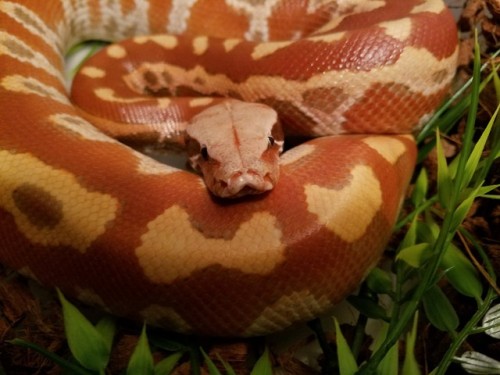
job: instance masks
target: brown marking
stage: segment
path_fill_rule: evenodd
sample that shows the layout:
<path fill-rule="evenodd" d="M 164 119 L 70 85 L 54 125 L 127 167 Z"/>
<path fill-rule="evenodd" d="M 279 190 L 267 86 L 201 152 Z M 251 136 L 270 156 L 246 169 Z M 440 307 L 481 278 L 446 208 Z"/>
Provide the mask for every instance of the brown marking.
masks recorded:
<path fill-rule="evenodd" d="M 27 60 L 36 58 L 32 51 L 25 47 L 17 41 L 11 39 L 9 40 L 4 40 L 3 45 L 13 54 Z"/>
<path fill-rule="evenodd" d="M 335 87 L 329 88 L 321 88 L 311 89 L 304 92 L 302 96 L 305 104 L 310 107 L 314 108 L 326 113 L 333 113 L 338 107 L 340 105 L 346 101 L 347 96 L 341 88 Z"/>
<path fill-rule="evenodd" d="M 17 7 L 14 8 L 14 13 L 16 17 L 17 18 L 21 20 L 23 24 L 26 24 L 36 29 L 41 35 L 45 35 L 45 30 L 43 30 L 40 26 L 29 14 L 24 12 L 21 8 Z"/>
<path fill-rule="evenodd" d="M 57 226 L 59 222 L 63 219 L 63 210 L 62 203 L 54 196 L 45 190 L 35 185 L 28 183 L 26 183 L 13 190 L 12 194 L 12 198 L 17 208 L 26 216 L 30 223 L 40 229 L 46 228 L 51 229 Z"/>
<path fill-rule="evenodd" d="M 432 74 L 432 81 L 439 85 L 443 83 L 443 81 L 449 77 L 449 74 L 447 69 L 442 69 L 437 71 Z"/>
<path fill-rule="evenodd" d="M 158 78 L 156 74 L 148 70 L 145 70 L 143 74 L 143 78 L 146 82 L 149 85 L 154 86 L 158 84 Z"/>
<path fill-rule="evenodd" d="M 51 93 L 45 88 L 39 85 L 34 82 L 24 81 L 26 82 L 23 82 L 24 87 L 42 96 L 48 97 L 52 97 L 53 94 Z"/>

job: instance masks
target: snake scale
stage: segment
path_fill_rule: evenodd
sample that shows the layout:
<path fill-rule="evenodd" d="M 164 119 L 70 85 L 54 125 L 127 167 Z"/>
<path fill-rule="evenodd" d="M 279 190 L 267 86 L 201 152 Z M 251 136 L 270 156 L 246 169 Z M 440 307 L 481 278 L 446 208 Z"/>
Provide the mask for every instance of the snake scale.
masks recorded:
<path fill-rule="evenodd" d="M 45 285 L 59 288 L 65 293 L 110 312 L 181 332 L 221 336 L 247 336 L 267 334 L 324 313 L 354 290 L 378 260 L 389 238 L 415 164 L 416 151 L 411 132 L 423 124 L 448 93 L 457 59 L 457 35 L 454 20 L 441 0 L 244 1 L 240 0 L 19 0 L 0 2 L 0 262 Z M 312 137 L 281 155 L 279 180 L 270 192 L 228 201 L 213 197 L 197 174 L 160 163 L 116 140 L 126 138 L 160 142 L 169 135 L 163 126 L 188 122 L 197 113 L 226 97 L 273 107 L 287 134 Z M 71 100 L 64 74 L 64 55 L 72 45 L 91 38 L 125 42 L 107 47 L 108 69 L 90 64 L 82 69 L 83 80 L 93 81 L 93 89 L 75 89 Z M 114 124 L 132 106 L 131 124 Z M 93 97 L 96 102 L 84 110 L 74 105 Z M 137 99 L 138 90 L 152 94 Z M 103 132 L 100 123 L 111 125 Z M 109 78 L 118 77 L 107 87 Z"/>

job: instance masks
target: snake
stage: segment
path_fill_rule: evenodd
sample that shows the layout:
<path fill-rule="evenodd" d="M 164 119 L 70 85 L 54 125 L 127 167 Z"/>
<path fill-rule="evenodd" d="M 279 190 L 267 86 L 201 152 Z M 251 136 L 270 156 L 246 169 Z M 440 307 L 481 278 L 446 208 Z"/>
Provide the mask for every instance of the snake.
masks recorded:
<path fill-rule="evenodd" d="M 210 336 L 243 337 L 269 334 L 325 314 L 356 289 L 379 260 L 388 243 L 415 167 L 416 149 L 412 134 L 430 118 L 449 92 L 456 67 L 458 43 L 455 21 L 442 0 L 339 0 L 335 1 L 239 0 L 1 0 L 0 5 L 0 264 L 40 283 L 109 313 L 177 332 Z M 277 159 L 280 178 L 267 177 L 263 187 L 233 175 L 233 180 L 245 180 L 233 199 L 215 196 L 202 179 L 216 180 L 210 167 L 201 166 L 197 161 L 219 166 L 219 153 L 243 154 L 250 150 L 254 159 Z M 161 148 L 166 138 L 176 138 L 194 123 L 206 124 L 215 119 L 229 126 L 225 130 L 193 131 L 186 141 L 196 171 L 167 165 L 142 149 L 145 142 Z M 73 45 L 95 39 L 113 42 L 82 66 L 71 88 L 65 73 L 65 56 Z M 255 116 L 263 131 L 235 129 L 240 117 Z M 285 135 L 285 153 L 275 156 L 282 144 L 273 126 L 279 121 Z M 259 147 L 239 136 L 247 131 Z M 214 147 L 206 137 L 216 139 Z"/>

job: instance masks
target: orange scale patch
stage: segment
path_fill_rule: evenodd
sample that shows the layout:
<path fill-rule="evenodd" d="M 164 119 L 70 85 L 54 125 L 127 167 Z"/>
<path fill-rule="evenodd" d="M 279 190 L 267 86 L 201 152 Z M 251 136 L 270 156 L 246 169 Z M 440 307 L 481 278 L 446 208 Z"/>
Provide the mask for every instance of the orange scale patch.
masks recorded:
<path fill-rule="evenodd" d="M 410 133 L 416 124 L 418 124 L 423 114 L 428 114 L 432 112 L 440 102 L 444 96 L 447 90 L 440 91 L 435 94 L 426 96 L 422 94 L 410 91 L 407 86 L 399 84 L 385 84 L 376 83 L 369 89 L 365 93 L 364 97 L 357 101 L 344 115 L 346 121 L 343 127 L 346 132 L 361 133 L 386 133 L 390 134 L 401 133 Z"/>

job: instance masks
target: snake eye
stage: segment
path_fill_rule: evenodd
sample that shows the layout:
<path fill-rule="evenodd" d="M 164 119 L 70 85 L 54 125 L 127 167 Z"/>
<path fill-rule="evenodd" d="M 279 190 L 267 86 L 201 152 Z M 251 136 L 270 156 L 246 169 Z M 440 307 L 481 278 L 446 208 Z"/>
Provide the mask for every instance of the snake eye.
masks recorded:
<path fill-rule="evenodd" d="M 208 151 L 206 146 L 202 146 L 200 151 L 202 158 L 206 161 L 208 161 L 209 157 Z"/>
<path fill-rule="evenodd" d="M 271 136 L 269 136 L 268 139 L 269 143 L 269 147 L 270 147 L 274 146 L 275 142 L 275 139 Z"/>

